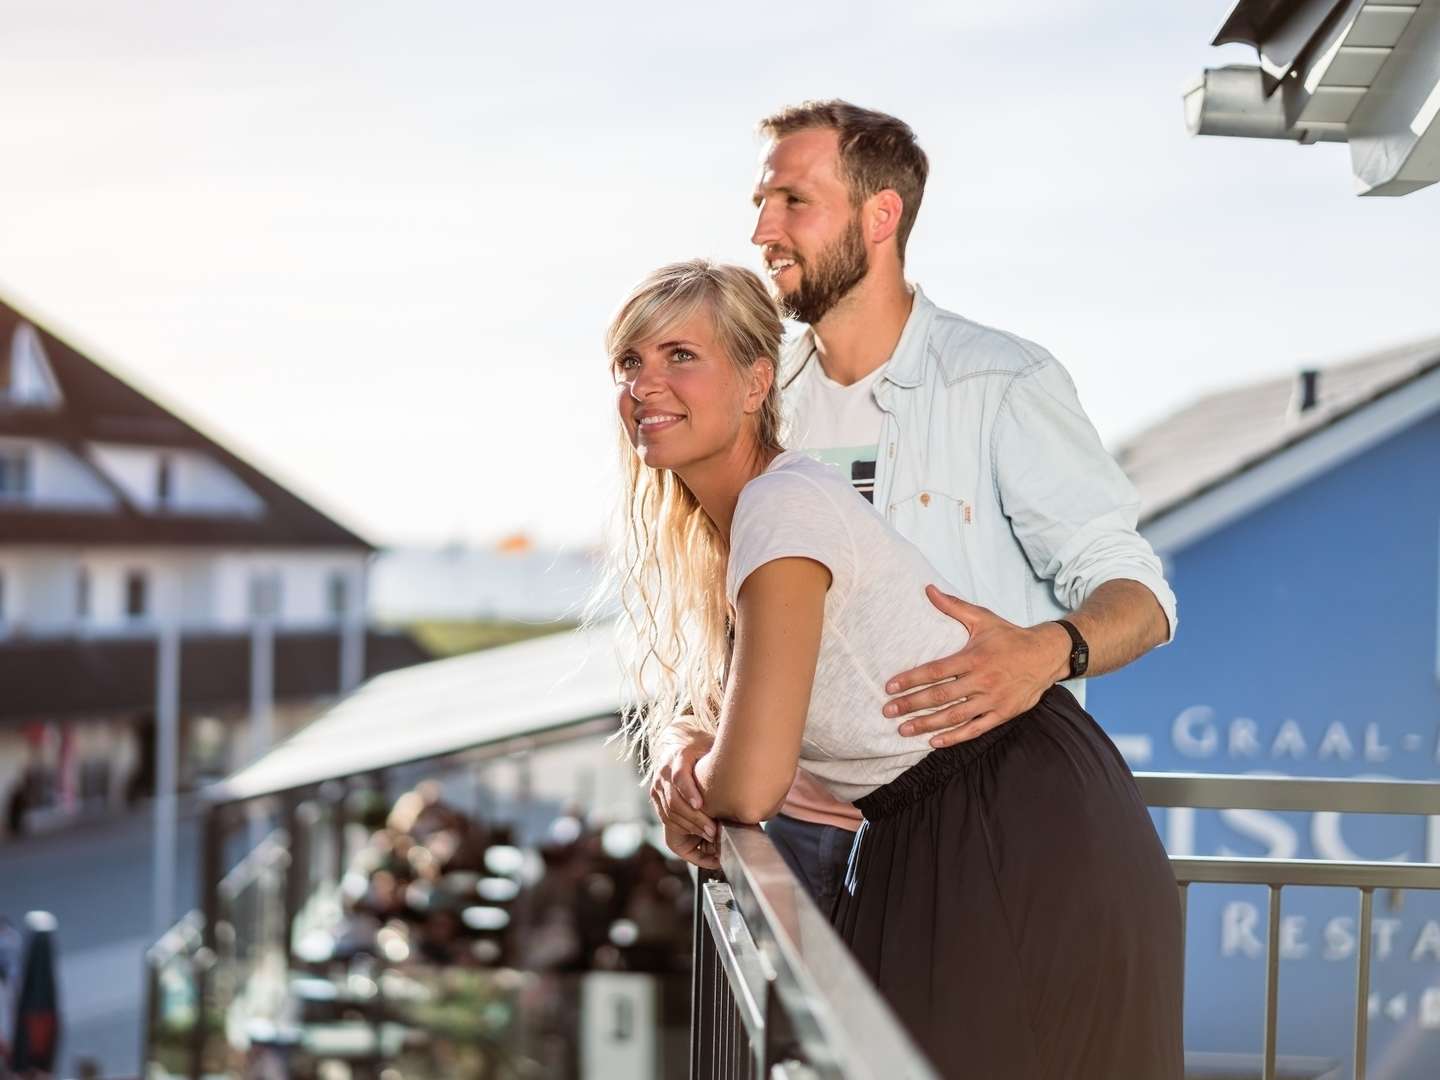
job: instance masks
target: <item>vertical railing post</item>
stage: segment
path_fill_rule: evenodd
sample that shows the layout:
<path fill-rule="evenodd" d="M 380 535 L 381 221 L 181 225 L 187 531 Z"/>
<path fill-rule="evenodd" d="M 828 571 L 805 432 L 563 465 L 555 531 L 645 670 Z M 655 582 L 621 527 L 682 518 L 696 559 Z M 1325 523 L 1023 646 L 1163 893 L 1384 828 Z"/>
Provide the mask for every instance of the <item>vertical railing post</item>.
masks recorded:
<path fill-rule="evenodd" d="M 1368 1011 L 1370 992 L 1371 943 L 1373 925 L 1373 888 L 1361 888 L 1359 927 L 1360 938 L 1357 965 L 1356 1006 L 1354 1044 L 1354 1080 L 1365 1080 L 1367 1063 L 1368 1021 Z"/>
<path fill-rule="evenodd" d="M 694 911 L 693 915 L 690 1080 L 710 1080 L 713 1067 L 713 1034 L 716 976 L 718 972 L 718 957 L 704 917 L 704 895 L 706 883 L 722 879 L 718 872 L 698 867 L 694 877 Z"/>
<path fill-rule="evenodd" d="M 1265 1018 L 1263 1049 L 1263 1080 L 1276 1080 L 1277 1058 L 1278 997 L 1280 943 L 1281 886 L 1270 884 L 1269 889 Z"/>

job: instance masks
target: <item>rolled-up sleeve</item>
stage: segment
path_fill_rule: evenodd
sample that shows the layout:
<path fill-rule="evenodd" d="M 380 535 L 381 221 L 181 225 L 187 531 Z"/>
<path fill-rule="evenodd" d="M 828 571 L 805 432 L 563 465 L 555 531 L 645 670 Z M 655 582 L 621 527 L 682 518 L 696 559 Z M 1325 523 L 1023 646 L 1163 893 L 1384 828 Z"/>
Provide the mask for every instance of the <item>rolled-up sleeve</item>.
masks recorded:
<path fill-rule="evenodd" d="M 1136 530 L 1140 500 L 1134 486 L 1106 450 L 1082 408 L 1069 374 L 1052 358 L 1042 354 L 1032 366 L 1012 379 L 996 416 L 991 445 L 991 462 L 997 497 L 1035 574 L 1052 581 L 1057 600 L 1070 611 L 1079 608 L 1099 585 L 1117 579 L 1135 580 L 1153 592 L 1167 619 L 1171 641 L 1177 626 L 1176 602 L 1153 548 Z"/>

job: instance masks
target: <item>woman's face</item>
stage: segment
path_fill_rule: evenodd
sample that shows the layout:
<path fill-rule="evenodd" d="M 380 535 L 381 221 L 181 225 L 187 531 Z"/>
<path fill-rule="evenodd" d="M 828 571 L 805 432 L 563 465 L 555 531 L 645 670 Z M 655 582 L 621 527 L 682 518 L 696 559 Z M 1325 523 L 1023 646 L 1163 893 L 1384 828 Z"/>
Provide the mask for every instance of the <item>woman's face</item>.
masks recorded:
<path fill-rule="evenodd" d="M 702 310 L 626 350 L 614 362 L 618 411 L 632 446 L 647 466 L 677 470 L 709 460 L 734 447 L 744 429 L 747 413 L 755 411 L 764 394 L 754 394 L 755 379 L 738 369 L 716 340 L 710 315 Z"/>

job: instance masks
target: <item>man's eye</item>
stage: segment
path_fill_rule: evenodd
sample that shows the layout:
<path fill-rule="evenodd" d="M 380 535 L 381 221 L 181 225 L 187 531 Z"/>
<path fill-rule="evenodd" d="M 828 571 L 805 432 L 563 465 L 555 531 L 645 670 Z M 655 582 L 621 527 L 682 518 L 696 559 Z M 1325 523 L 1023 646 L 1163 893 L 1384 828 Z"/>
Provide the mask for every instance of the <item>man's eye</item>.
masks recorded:
<path fill-rule="evenodd" d="M 796 196 L 792 195 L 787 196 L 787 205 L 795 206 L 803 204 L 803 200 Z"/>

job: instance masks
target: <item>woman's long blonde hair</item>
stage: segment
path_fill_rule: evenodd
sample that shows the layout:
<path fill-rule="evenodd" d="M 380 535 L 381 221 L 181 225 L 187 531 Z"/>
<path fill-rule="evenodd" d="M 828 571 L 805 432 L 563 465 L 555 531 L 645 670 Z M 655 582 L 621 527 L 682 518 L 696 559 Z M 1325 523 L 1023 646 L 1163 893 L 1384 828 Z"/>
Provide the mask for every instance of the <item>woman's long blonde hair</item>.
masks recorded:
<path fill-rule="evenodd" d="M 629 751 L 637 753 L 649 774 L 651 745 L 655 736 L 681 714 L 691 713 L 704 728 L 716 730 L 723 693 L 721 682 L 729 646 L 724 588 L 728 546 L 695 496 L 674 471 L 647 466 L 633 448 L 622 423 L 619 432 L 623 486 L 616 540 L 611 544 L 607 594 L 618 602 L 622 666 L 635 685 L 637 703 L 624 711 L 622 733 Z M 695 260 L 663 266 L 642 280 L 626 298 L 607 330 L 605 344 L 612 364 L 632 348 L 701 310 L 711 317 L 716 340 L 738 370 L 745 374 L 761 358 L 777 365 L 784 328 L 777 308 L 756 273 L 740 267 Z M 758 451 L 779 451 L 781 416 L 777 377 L 753 418 Z"/>

